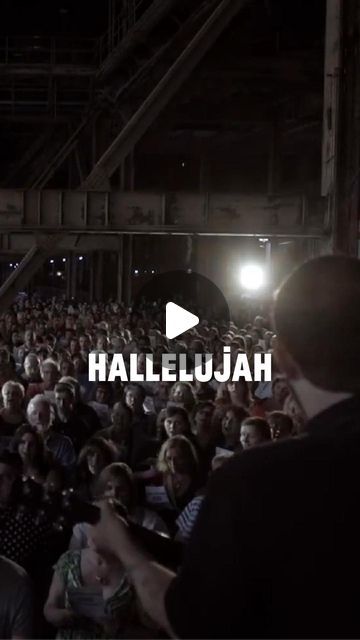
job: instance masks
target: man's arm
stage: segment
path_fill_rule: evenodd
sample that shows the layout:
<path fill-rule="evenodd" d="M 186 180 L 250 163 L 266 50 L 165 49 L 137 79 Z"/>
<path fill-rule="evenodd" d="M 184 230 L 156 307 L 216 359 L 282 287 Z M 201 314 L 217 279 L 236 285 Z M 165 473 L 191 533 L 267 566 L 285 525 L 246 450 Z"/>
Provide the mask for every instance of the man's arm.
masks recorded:
<path fill-rule="evenodd" d="M 124 564 L 134 584 L 141 602 L 150 616 L 173 636 L 185 638 L 238 637 L 239 619 L 244 634 L 249 633 L 249 624 L 253 624 L 252 597 L 253 584 L 257 582 L 257 561 L 258 551 L 256 543 L 259 517 L 253 518 L 252 509 L 252 495 L 248 493 L 249 486 L 244 477 L 240 460 L 235 460 L 227 463 L 211 480 L 186 550 L 183 563 L 177 575 L 171 573 L 150 559 L 134 545 L 125 525 L 111 530 L 107 519 L 109 507 L 103 507 L 103 517 L 105 524 L 102 533 L 106 548 L 116 554 Z"/>
<path fill-rule="evenodd" d="M 165 595 L 171 582 L 176 575 L 157 563 L 136 546 L 128 532 L 128 527 L 121 518 L 117 516 L 112 507 L 108 503 L 104 502 L 99 505 L 101 509 L 101 519 L 98 525 L 92 528 L 90 536 L 99 551 L 103 549 L 110 551 L 119 558 L 128 574 L 129 579 L 133 584 L 144 609 L 153 620 L 173 637 L 175 637 L 165 611 Z"/>

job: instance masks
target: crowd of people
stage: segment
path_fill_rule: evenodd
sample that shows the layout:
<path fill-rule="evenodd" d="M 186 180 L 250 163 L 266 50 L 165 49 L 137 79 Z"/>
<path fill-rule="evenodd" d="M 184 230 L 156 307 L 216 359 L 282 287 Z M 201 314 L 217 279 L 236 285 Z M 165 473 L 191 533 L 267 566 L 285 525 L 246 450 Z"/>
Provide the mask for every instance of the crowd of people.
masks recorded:
<path fill-rule="evenodd" d="M 128 522 L 137 525 L 138 532 L 152 531 L 149 544 L 158 536 L 175 552 L 168 562 L 174 569 L 187 545 L 207 490 L 208 481 L 230 460 L 263 443 L 291 438 L 303 431 L 304 417 L 284 378 L 274 370 L 272 382 L 205 383 L 163 382 L 128 383 L 90 382 L 87 373 L 89 352 L 106 353 L 109 367 L 114 353 L 122 353 L 126 363 L 131 353 L 138 353 L 138 371 L 145 370 L 146 356 L 152 353 L 156 370 L 164 353 L 186 353 L 190 369 L 196 353 L 212 353 L 217 367 L 221 367 L 224 346 L 230 346 L 233 362 L 239 353 L 246 353 L 251 366 L 254 354 L 272 351 L 276 339 L 268 319 L 258 315 L 246 326 L 203 322 L 174 341 L 168 341 L 151 309 L 145 309 L 134 319 L 129 310 L 117 302 L 87 304 L 57 299 L 48 300 L 30 299 L 17 301 L 0 319 L 0 383 L 1 387 L 0 438 L 0 572 L 8 577 L 0 588 L 0 636 L 12 638 L 51 637 L 65 638 L 164 637 L 164 631 L 147 615 L 121 562 L 113 554 L 99 551 L 92 541 L 90 524 L 81 518 L 81 509 L 65 510 L 62 498 L 70 492 L 80 501 L 95 503 L 110 496 L 125 508 Z M 149 551 L 156 554 L 156 543 Z"/>

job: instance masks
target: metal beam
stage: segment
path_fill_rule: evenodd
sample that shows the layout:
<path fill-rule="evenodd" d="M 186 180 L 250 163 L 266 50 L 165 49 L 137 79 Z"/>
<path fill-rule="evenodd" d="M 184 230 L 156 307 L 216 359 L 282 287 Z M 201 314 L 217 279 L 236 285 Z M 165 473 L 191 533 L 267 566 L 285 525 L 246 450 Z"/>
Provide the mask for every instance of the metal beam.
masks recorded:
<path fill-rule="evenodd" d="M 77 146 L 81 133 L 83 132 L 90 122 L 95 122 L 98 116 L 102 111 L 98 108 L 94 108 L 88 113 L 84 117 L 67 140 L 64 145 L 61 146 L 53 156 L 50 162 L 48 162 L 42 172 L 32 181 L 31 186 L 32 189 L 42 189 L 69 155 Z"/>
<path fill-rule="evenodd" d="M 5 239 L 12 243 L 14 235 L 29 234 L 40 230 L 44 233 L 63 233 L 76 238 L 76 234 L 98 236 L 121 233 L 167 233 L 200 232 L 240 234 L 272 232 L 276 234 L 282 229 L 292 233 L 301 233 L 305 230 L 317 228 L 321 235 L 324 229 L 324 201 L 318 198 L 307 199 L 304 194 L 269 195 L 262 193 L 251 194 L 216 192 L 203 193 L 195 192 L 173 192 L 169 193 L 117 191 L 106 192 L 59 190 L 28 191 L 12 190 L 0 190 L 0 246 L 8 248 Z"/>
<path fill-rule="evenodd" d="M 360 140 L 360 86 L 359 71 L 360 67 L 358 41 L 358 36 L 360 24 L 359 0 L 343 0 L 342 4 L 341 27 L 341 48 L 342 58 L 341 62 L 339 112 L 338 145 L 336 163 L 336 179 L 335 192 L 337 201 L 334 216 L 333 250 L 355 256 L 360 256 L 359 236 L 360 232 L 360 182 L 359 178 Z"/>
<path fill-rule="evenodd" d="M 20 291 L 26 286 L 51 253 L 59 244 L 60 239 L 58 235 L 53 236 L 40 236 L 37 241 L 37 244 L 32 246 L 28 251 L 18 266 L 0 288 L 0 313 L 8 309 L 16 295 Z"/>
<path fill-rule="evenodd" d="M 108 187 L 110 177 L 168 103 L 200 61 L 235 16 L 250 0 L 222 0 L 189 44 L 140 107 L 134 114 L 107 150 L 99 160 L 82 185 L 81 189 L 102 189 Z"/>
<path fill-rule="evenodd" d="M 146 44 L 147 37 L 156 26 L 175 6 L 179 4 L 179 0 L 155 0 L 144 13 L 125 37 L 120 40 L 119 44 L 105 59 L 99 69 L 97 74 L 97 78 L 102 81 L 113 73 L 122 61 L 140 44 Z"/>
<path fill-rule="evenodd" d="M 338 192 L 337 185 L 338 149 L 339 121 L 340 81 L 341 56 L 342 0 L 327 0 L 325 43 L 324 82 L 323 140 L 322 157 L 322 177 L 321 194 L 328 198 L 328 226 L 332 227 L 336 224 Z"/>
<path fill-rule="evenodd" d="M 93 77 L 96 73 L 97 69 L 95 65 L 88 65 L 60 64 L 56 65 L 46 64 L 17 64 L 0 64 L 0 77 L 19 77 L 24 78 L 43 77 L 47 77 L 51 74 L 52 76 L 77 77 Z"/>

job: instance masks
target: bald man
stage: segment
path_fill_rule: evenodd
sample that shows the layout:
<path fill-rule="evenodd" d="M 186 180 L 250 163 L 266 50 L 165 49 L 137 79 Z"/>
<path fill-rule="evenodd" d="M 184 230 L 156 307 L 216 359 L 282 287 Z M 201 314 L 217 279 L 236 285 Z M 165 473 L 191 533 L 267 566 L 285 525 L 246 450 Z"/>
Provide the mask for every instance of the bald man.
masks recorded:
<path fill-rule="evenodd" d="M 358 638 L 360 631 L 360 623 L 358 611 L 360 564 L 359 544 L 360 526 L 358 515 L 360 500 L 360 261 L 344 257 L 326 256 L 307 262 L 291 275 L 277 293 L 274 310 L 275 329 L 277 333 L 276 354 L 279 364 L 306 418 L 306 430 L 298 437 L 253 448 L 232 459 L 213 475 L 188 547 L 183 565 L 176 576 L 150 560 L 137 548 L 127 530 L 108 505 L 102 505 L 102 519 L 93 532 L 98 547 L 110 549 L 121 559 L 146 610 L 171 635 L 182 638 Z"/>

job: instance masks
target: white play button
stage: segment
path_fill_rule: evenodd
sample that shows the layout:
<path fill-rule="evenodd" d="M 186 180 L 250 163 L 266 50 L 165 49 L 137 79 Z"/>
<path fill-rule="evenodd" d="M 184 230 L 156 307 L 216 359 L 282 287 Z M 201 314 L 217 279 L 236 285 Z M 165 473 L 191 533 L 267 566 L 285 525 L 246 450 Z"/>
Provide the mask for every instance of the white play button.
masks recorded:
<path fill-rule="evenodd" d="M 199 322 L 199 318 L 195 315 L 174 303 L 170 302 L 166 304 L 166 337 L 169 339 L 174 339 L 179 335 L 196 326 Z"/>

